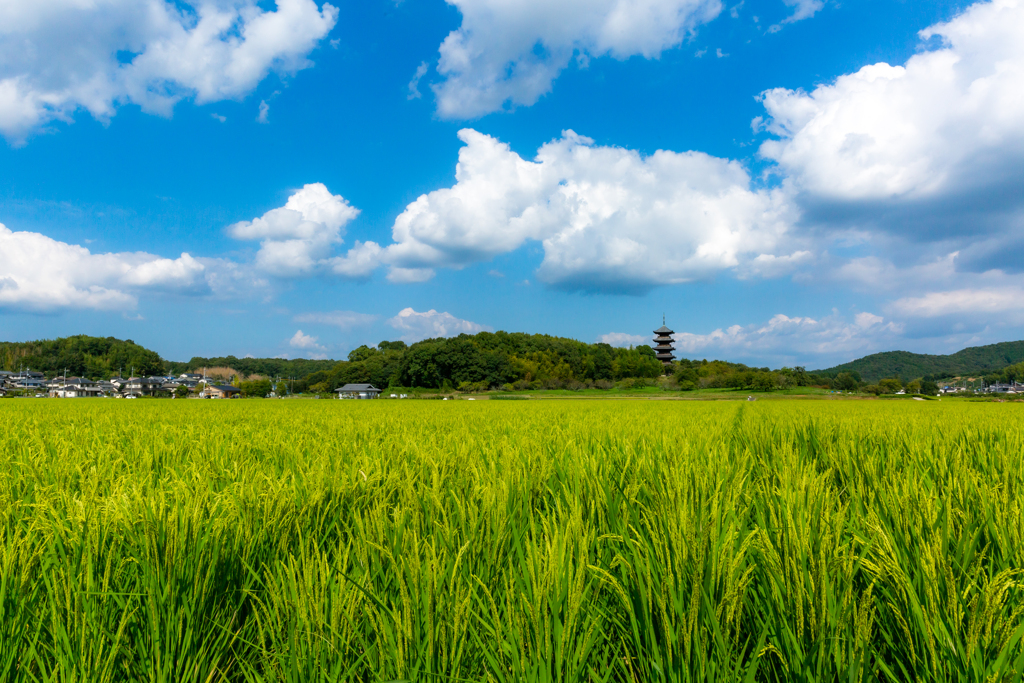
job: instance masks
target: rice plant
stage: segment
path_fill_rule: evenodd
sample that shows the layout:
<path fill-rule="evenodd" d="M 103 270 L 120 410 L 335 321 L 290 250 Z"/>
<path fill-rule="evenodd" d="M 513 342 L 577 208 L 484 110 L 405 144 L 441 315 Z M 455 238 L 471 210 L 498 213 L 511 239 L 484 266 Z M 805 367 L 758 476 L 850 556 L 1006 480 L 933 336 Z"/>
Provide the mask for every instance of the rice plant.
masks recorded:
<path fill-rule="evenodd" d="M 1016 404 L 788 401 L 747 403 L 539 401 L 497 402 L 3 401 L 0 409 L 0 680 L 21 682 L 522 681 L 1018 681 L 1024 671 L 1024 417 Z"/>

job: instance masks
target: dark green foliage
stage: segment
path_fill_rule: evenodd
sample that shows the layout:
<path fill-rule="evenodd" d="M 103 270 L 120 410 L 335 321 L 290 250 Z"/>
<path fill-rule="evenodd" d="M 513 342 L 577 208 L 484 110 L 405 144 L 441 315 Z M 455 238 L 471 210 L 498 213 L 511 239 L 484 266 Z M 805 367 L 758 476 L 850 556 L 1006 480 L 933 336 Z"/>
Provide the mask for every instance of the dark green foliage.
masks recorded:
<path fill-rule="evenodd" d="M 371 383 L 378 387 L 401 386 L 439 389 L 460 387 L 489 388 L 515 383 L 517 389 L 536 388 L 570 388 L 590 383 L 628 378 L 658 378 L 664 370 L 649 346 L 641 346 L 634 349 L 615 348 L 605 344 L 588 344 L 571 339 L 521 333 L 483 332 L 475 335 L 462 334 L 457 337 L 428 339 L 406 347 L 405 342 L 383 342 L 375 348 L 361 346 L 350 353 L 348 361 L 309 375 L 295 385 L 295 391 L 329 392 L 347 383 Z"/>
<path fill-rule="evenodd" d="M 329 370 L 337 364 L 337 360 L 325 360 L 265 358 L 240 358 L 230 355 L 226 357 L 205 358 L 196 356 L 187 362 L 166 361 L 166 368 L 170 374 L 177 375 L 188 372 L 201 372 L 203 368 L 218 367 L 229 367 L 244 376 L 260 375 L 265 377 L 304 378 L 315 372 Z"/>
<path fill-rule="evenodd" d="M 272 382 L 268 379 L 259 379 L 261 380 L 245 381 L 240 382 L 239 388 L 243 397 L 250 398 L 266 398 L 272 390 Z"/>
<path fill-rule="evenodd" d="M 904 351 L 894 351 L 874 354 L 843 364 L 817 372 L 823 375 L 834 377 L 843 372 L 858 371 L 865 382 L 873 383 L 885 377 L 898 377 L 904 381 L 927 376 L 931 379 L 946 378 L 969 375 L 977 375 L 1000 370 L 1009 365 L 1018 364 L 1024 361 L 1024 340 L 963 349 L 951 355 L 937 355 L 917 354 Z"/>
<path fill-rule="evenodd" d="M 845 391 L 853 391 L 857 389 L 859 384 L 857 379 L 850 372 L 843 372 L 836 375 L 832 384 L 833 389 Z"/>
<path fill-rule="evenodd" d="M 83 376 L 95 379 L 108 379 L 121 371 L 126 375 L 134 371 L 135 375 L 164 375 L 164 362 L 158 354 L 128 340 L 119 340 L 112 337 L 101 338 L 81 335 L 63 338 L 23 342 L 0 342 L 0 369 L 15 371 L 24 368 L 45 373 L 48 377 L 67 372 L 68 376 Z"/>
<path fill-rule="evenodd" d="M 684 359 L 676 363 L 673 379 L 680 390 L 687 391 L 699 388 L 728 388 L 767 392 L 790 387 L 828 385 L 828 379 L 809 373 L 802 367 L 789 368 L 785 367 L 777 371 L 772 371 L 768 368 L 751 368 L 742 364 L 719 361 L 692 361 Z"/>

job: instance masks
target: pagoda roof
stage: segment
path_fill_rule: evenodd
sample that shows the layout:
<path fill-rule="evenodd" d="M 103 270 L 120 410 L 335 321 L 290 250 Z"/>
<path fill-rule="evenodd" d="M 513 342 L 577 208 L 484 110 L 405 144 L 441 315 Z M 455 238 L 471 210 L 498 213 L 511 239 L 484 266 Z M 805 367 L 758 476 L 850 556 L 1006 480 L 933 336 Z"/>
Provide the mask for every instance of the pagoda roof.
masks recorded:
<path fill-rule="evenodd" d="M 674 334 L 674 331 L 670 329 L 663 325 L 662 327 L 654 331 L 655 334 Z"/>

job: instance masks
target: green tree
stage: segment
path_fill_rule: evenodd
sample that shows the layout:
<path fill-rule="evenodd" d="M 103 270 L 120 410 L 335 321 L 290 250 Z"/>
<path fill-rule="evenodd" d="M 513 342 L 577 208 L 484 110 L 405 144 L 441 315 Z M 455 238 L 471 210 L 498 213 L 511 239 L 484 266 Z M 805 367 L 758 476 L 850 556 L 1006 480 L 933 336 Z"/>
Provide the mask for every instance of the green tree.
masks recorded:
<path fill-rule="evenodd" d="M 755 374 L 751 383 L 751 387 L 757 391 L 769 392 L 775 390 L 778 386 L 778 381 L 776 376 L 774 373 L 761 371 Z"/>
<path fill-rule="evenodd" d="M 903 389 L 903 382 L 898 378 L 888 378 L 879 381 L 878 386 L 882 389 L 882 393 L 889 394 L 894 394 Z"/>
<path fill-rule="evenodd" d="M 245 381 L 240 383 L 239 387 L 243 397 L 252 398 L 264 398 L 271 392 L 272 384 L 269 379 L 259 379 L 261 380 Z"/>
<path fill-rule="evenodd" d="M 858 387 L 858 382 L 851 373 L 843 372 L 845 373 L 839 373 L 832 382 L 834 389 L 845 391 L 855 391 Z"/>
<path fill-rule="evenodd" d="M 348 360 L 351 362 L 357 362 L 362 361 L 380 352 L 376 349 L 371 348 L 365 345 L 362 345 L 356 349 L 355 349 L 348 354 Z"/>
<path fill-rule="evenodd" d="M 177 398 L 187 398 L 189 394 L 189 389 L 184 385 L 179 385 L 174 391 L 174 396 Z"/>

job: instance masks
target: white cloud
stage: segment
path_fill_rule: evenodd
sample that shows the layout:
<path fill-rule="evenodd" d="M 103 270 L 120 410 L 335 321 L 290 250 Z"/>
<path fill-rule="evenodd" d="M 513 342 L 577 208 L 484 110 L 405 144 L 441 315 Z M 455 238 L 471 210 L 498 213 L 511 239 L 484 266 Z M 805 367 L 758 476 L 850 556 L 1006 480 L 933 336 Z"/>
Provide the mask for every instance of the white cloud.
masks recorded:
<path fill-rule="evenodd" d="M 713 19 L 723 10 L 720 0 L 563 0 L 557 3 L 546 0 L 448 0 L 463 14 L 460 27 L 448 35 L 441 45 L 437 71 L 445 80 L 434 86 L 440 115 L 447 118 L 472 118 L 502 109 L 505 104 L 530 106 L 550 90 L 554 80 L 576 54 L 584 63 L 588 57 L 608 55 L 621 60 L 636 55 L 655 59 L 665 50 L 681 44 L 700 25 Z"/>
<path fill-rule="evenodd" d="M 51 0 L 36 3 L 13 0 L 0 4 L 0 133 L 19 143 L 36 128 L 54 120 L 68 121 L 79 107 L 102 121 L 113 116 L 119 104 L 135 103 L 145 111 L 167 116 L 179 100 L 192 97 L 197 103 L 242 98 L 272 71 L 288 75 L 311 65 L 307 56 L 335 25 L 339 10 L 327 3 L 319 10 L 314 0 L 278 0 L 275 11 L 266 11 L 254 0 L 186 0 L 178 3 L 159 0 Z"/>
<path fill-rule="evenodd" d="M 376 243 L 371 241 L 363 242 L 357 241 L 344 257 L 336 257 L 328 261 L 331 271 L 335 274 L 351 279 L 367 279 L 380 264 L 380 260 L 383 249 Z"/>
<path fill-rule="evenodd" d="M 784 23 L 790 23 L 811 17 L 823 8 L 825 4 L 824 0 L 783 0 L 786 6 L 795 8 L 792 15 L 782 22 Z"/>
<path fill-rule="evenodd" d="M 775 33 L 781 30 L 784 25 L 812 17 L 825 6 L 824 0 L 783 0 L 786 6 L 795 8 L 791 15 L 778 24 L 770 26 L 768 30 L 769 33 Z"/>
<path fill-rule="evenodd" d="M 859 313 L 852 324 L 835 313 L 820 320 L 806 317 L 792 317 L 782 314 L 775 315 L 767 323 L 744 326 L 734 325 L 726 329 L 717 329 L 708 334 L 678 333 L 674 336 L 678 355 L 689 356 L 708 353 L 757 357 L 829 358 L 839 354 L 873 351 L 883 344 L 897 338 L 904 331 L 900 324 L 870 313 Z"/>
<path fill-rule="evenodd" d="M 217 260 L 197 259 L 186 253 L 173 260 L 142 252 L 93 254 L 87 248 L 54 240 L 42 234 L 30 232 L 13 232 L 0 223 L 0 307 L 39 311 L 67 308 L 110 309 L 133 308 L 137 303 L 137 292 L 152 291 L 191 294 L 217 293 L 231 287 L 234 274 Z"/>
<path fill-rule="evenodd" d="M 739 163 L 696 152 L 659 151 L 646 158 L 629 149 L 594 146 L 591 140 L 569 131 L 539 149 L 535 161 L 526 161 L 499 140 L 466 128 L 458 133 L 466 145 L 460 152 L 455 185 L 420 196 L 394 221 L 393 243 L 380 258 L 397 269 L 418 269 L 425 278 L 437 267 L 459 268 L 517 249 L 528 241 L 541 241 L 545 254 L 537 276 L 547 283 L 566 288 L 589 290 L 641 291 L 660 284 L 685 282 L 738 266 L 765 253 L 777 259 L 803 259 L 801 255 L 773 256 L 795 215 L 783 192 L 752 189 L 750 176 Z"/>
<path fill-rule="evenodd" d="M 616 347 L 624 347 L 644 345 L 652 345 L 651 338 L 641 335 L 633 335 L 625 333 L 614 332 L 601 335 L 598 338 L 598 342 L 607 344 Z"/>
<path fill-rule="evenodd" d="M 359 251 L 351 262 L 330 257 L 334 245 L 342 243 L 343 226 L 360 213 L 339 195 L 332 195 L 322 183 L 306 184 L 290 197 L 284 207 L 269 211 L 259 218 L 234 224 L 228 228 L 228 235 L 240 240 L 261 240 L 261 245 L 256 257 L 256 266 L 265 273 L 286 277 L 312 274 L 322 268 L 330 267 L 340 274 L 359 271 Z M 366 250 L 367 245 L 357 245 L 357 250 Z"/>
<path fill-rule="evenodd" d="M 910 317 L 932 318 L 950 315 L 961 315 L 972 316 L 1024 312 L 1024 288 L 1017 286 L 977 289 L 962 289 L 949 291 L 931 292 L 919 297 L 907 297 L 896 300 L 889 307 L 893 312 Z"/>
<path fill-rule="evenodd" d="M 424 61 L 418 67 L 413 77 L 408 84 L 408 91 L 407 100 L 419 99 L 423 96 L 419 89 L 419 82 L 426 74 L 429 68 L 428 62 Z"/>
<path fill-rule="evenodd" d="M 431 279 L 435 273 L 434 269 L 424 268 L 404 268 L 395 266 L 391 268 L 387 276 L 388 280 L 394 283 L 404 284 L 425 282 Z"/>
<path fill-rule="evenodd" d="M 1018 0 L 997 0 L 975 4 L 950 22 L 930 27 L 920 32 L 922 39 L 940 38 L 945 47 L 916 54 L 902 67 L 878 62 L 807 93 L 780 88 L 767 91 L 761 95 L 769 116 L 767 128 L 781 139 L 764 142 L 760 153 L 776 162 L 798 189 L 817 198 L 836 201 L 917 201 L 949 195 L 983 194 L 1008 181 L 1019 188 L 1022 182 L 1019 170 L 1024 161 L 1024 32 L 1024 4 Z M 1018 209 L 1022 202 L 1019 190 L 1011 201 Z"/>
<path fill-rule="evenodd" d="M 470 321 L 459 319 L 447 312 L 440 313 L 435 310 L 430 310 L 426 312 L 417 312 L 411 307 L 402 310 L 394 317 L 387 321 L 391 327 L 403 333 L 402 340 L 411 343 L 427 338 L 446 337 L 456 336 L 463 333 L 472 334 L 489 329 L 484 326 Z"/>
<path fill-rule="evenodd" d="M 295 322 L 332 325 L 346 330 L 371 324 L 378 319 L 378 315 L 360 313 L 351 311 L 338 311 L 299 314 L 294 317 Z"/>
<path fill-rule="evenodd" d="M 256 120 L 259 123 L 265 124 L 269 122 L 269 106 L 265 100 L 260 102 L 259 108 L 259 112 Z"/>
<path fill-rule="evenodd" d="M 326 348 L 317 343 L 319 337 L 316 337 L 304 334 L 301 330 L 297 330 L 295 334 L 291 338 L 288 343 L 293 348 L 310 351 L 324 351 Z"/>
<path fill-rule="evenodd" d="M 741 277 L 747 277 L 754 276 L 766 278 L 780 277 L 791 273 L 800 266 L 810 263 L 813 259 L 812 253 L 807 250 L 799 250 L 787 255 L 761 254 L 743 264 L 739 273 Z"/>

